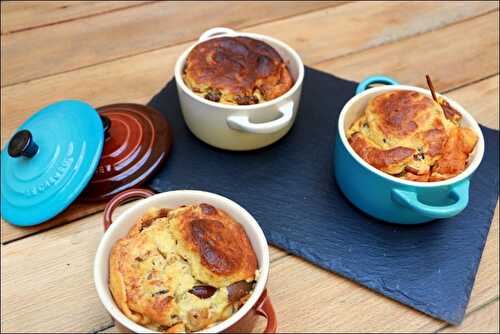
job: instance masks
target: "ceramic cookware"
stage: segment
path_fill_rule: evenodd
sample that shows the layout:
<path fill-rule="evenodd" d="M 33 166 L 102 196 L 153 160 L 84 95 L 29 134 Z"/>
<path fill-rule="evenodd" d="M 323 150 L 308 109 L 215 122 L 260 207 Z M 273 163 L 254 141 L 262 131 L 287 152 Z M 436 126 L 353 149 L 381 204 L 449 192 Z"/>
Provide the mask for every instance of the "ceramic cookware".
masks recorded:
<path fill-rule="evenodd" d="M 260 148 L 271 144 L 283 137 L 292 127 L 298 110 L 304 74 L 304 66 L 299 56 L 294 50 L 284 43 L 268 36 L 251 33 L 237 32 L 227 28 L 217 27 L 204 32 L 196 43 L 189 48 L 178 58 L 175 68 L 175 76 L 182 113 L 186 123 L 193 134 L 206 143 L 219 148 L 231 150 L 250 150 Z M 289 70 L 294 80 L 294 86 L 283 95 L 275 99 L 254 105 L 230 105 L 210 101 L 195 94 L 183 81 L 182 73 L 186 59 L 193 48 L 200 43 L 209 39 L 222 36 L 245 36 L 266 42 L 278 52 L 287 64 Z"/>
<path fill-rule="evenodd" d="M 484 149 L 484 140 L 480 127 L 474 119 L 462 106 L 452 99 L 443 96 L 453 108 L 463 115 L 462 126 L 469 127 L 477 134 L 479 138 L 466 169 L 455 177 L 440 182 L 420 182 L 404 180 L 385 173 L 368 164 L 354 151 L 348 142 L 345 131 L 364 111 L 369 101 L 375 96 L 388 91 L 399 90 L 413 90 L 431 97 L 429 90 L 417 87 L 398 84 L 393 78 L 377 76 L 368 78 L 358 85 L 357 94 L 346 103 L 339 116 L 334 158 L 334 167 L 337 183 L 344 194 L 353 204 L 366 213 L 379 219 L 388 222 L 402 224 L 415 224 L 428 222 L 438 218 L 446 218 L 454 216 L 464 210 L 468 203 L 470 179 L 482 160 Z M 369 85 L 380 83 L 387 85 L 369 88 Z"/>
<path fill-rule="evenodd" d="M 171 143 L 170 130 L 166 121 L 158 111 L 146 106 L 135 104 L 118 104 L 102 107 L 96 111 L 92 106 L 82 101 L 74 100 L 64 100 L 52 104 L 35 113 L 23 123 L 1 152 L 2 169 L 1 178 L 1 208 L 2 218 L 17 226 L 29 226 L 39 224 L 55 216 L 67 207 L 83 192 L 81 199 L 90 200 L 105 200 L 126 189 L 138 186 L 144 182 L 158 170 L 168 154 Z"/>
<path fill-rule="evenodd" d="M 268 244 L 262 230 L 252 215 L 239 205 L 231 200 L 219 195 L 202 191 L 186 190 L 180 190 L 154 194 L 150 190 L 140 189 L 130 189 L 116 196 L 107 204 L 104 214 L 104 226 L 105 232 L 98 247 L 94 263 L 94 280 L 98 295 L 105 308 L 115 320 L 115 325 L 125 332 L 148 333 L 154 333 L 149 329 L 144 327 L 127 318 L 116 305 L 108 287 L 108 276 L 109 258 L 112 247 L 118 240 L 126 235 L 130 229 L 145 212 L 152 207 L 163 208 L 175 208 L 182 205 L 188 205 L 198 203 L 207 203 L 225 211 L 243 226 L 257 256 L 260 273 L 254 291 L 246 303 L 234 314 L 226 320 L 200 333 L 236 332 L 234 331 L 250 332 L 258 315 L 267 318 L 266 333 L 274 333 L 277 327 L 276 316 L 266 289 L 270 265 Z M 113 211 L 122 203 L 132 198 L 145 198 L 136 202 L 116 218 L 112 218 Z"/>

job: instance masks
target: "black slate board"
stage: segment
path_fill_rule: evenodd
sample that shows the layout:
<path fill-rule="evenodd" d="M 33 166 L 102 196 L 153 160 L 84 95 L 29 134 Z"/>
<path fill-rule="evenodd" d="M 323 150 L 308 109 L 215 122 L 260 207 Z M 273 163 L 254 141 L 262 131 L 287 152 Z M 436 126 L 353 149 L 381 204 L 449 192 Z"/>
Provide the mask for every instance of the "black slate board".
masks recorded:
<path fill-rule="evenodd" d="M 250 152 L 230 152 L 213 148 L 196 139 L 190 132 L 183 121 L 179 106 L 175 82 L 171 81 L 149 104 L 161 111 L 169 121 L 173 131 L 174 143 L 171 155 L 165 166 L 148 185 L 158 192 L 179 189 L 197 189 L 217 193 L 232 199 L 247 209 L 261 225 L 270 243 L 326 269 L 347 277 L 378 292 L 437 318 L 456 324 L 462 322 L 498 196 L 499 177 L 498 148 L 498 131 L 482 127 L 486 143 L 485 158 L 472 178 L 469 207 L 456 217 L 418 226 L 402 226 L 383 223 L 360 212 L 345 199 L 337 187 L 334 179 L 332 162 L 337 120 L 342 107 L 354 93 L 356 84 L 307 67 L 300 108 L 294 127 L 282 140 L 266 148 Z"/>

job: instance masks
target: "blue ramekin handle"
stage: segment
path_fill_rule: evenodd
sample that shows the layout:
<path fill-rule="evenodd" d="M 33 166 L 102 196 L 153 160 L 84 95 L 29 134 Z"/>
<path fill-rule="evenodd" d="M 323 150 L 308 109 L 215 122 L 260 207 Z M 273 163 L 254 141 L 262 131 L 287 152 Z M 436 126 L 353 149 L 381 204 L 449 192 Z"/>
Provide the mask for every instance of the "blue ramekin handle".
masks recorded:
<path fill-rule="evenodd" d="M 467 179 L 453 186 L 450 191 L 449 196 L 456 202 L 446 206 L 435 206 L 422 203 L 419 199 L 416 192 L 412 191 L 397 189 L 392 189 L 391 195 L 393 200 L 401 205 L 418 213 L 424 216 L 435 219 L 442 218 L 449 218 L 454 216 L 464 210 L 468 203 L 469 197 L 469 180 Z"/>
<path fill-rule="evenodd" d="M 358 94 L 368 89 L 370 85 L 375 84 L 395 85 L 399 85 L 399 82 L 392 78 L 387 76 L 379 75 L 375 75 L 377 76 L 370 76 L 365 79 L 359 83 L 356 89 L 356 94 Z"/>

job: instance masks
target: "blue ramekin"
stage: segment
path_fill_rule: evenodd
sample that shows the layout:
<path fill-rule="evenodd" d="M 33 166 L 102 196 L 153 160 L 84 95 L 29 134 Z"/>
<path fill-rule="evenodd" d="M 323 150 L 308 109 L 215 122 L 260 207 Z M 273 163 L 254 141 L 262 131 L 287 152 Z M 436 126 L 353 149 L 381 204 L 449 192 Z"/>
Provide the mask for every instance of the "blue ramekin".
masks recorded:
<path fill-rule="evenodd" d="M 468 203 L 470 178 L 481 162 L 484 152 L 484 139 L 479 125 L 469 113 L 460 105 L 449 98 L 445 98 L 449 104 L 463 115 L 462 126 L 469 127 L 477 134 L 479 139 L 474 150 L 471 155 L 467 168 L 457 176 L 443 181 L 433 182 L 419 182 L 400 179 L 385 173 L 368 164 L 352 149 L 345 135 L 345 131 L 352 123 L 358 117 L 364 112 L 369 100 L 382 93 L 394 90 L 411 90 L 430 96 L 429 90 L 411 86 L 401 85 L 391 78 L 380 76 L 368 78 L 359 84 L 356 95 L 347 102 L 339 115 L 337 135 L 334 156 L 334 169 L 337 182 L 344 195 L 359 209 L 376 218 L 387 222 L 401 224 L 419 224 L 442 218 L 448 218 L 456 215 L 465 209 Z M 372 83 L 382 83 L 387 85 L 369 88 Z"/>

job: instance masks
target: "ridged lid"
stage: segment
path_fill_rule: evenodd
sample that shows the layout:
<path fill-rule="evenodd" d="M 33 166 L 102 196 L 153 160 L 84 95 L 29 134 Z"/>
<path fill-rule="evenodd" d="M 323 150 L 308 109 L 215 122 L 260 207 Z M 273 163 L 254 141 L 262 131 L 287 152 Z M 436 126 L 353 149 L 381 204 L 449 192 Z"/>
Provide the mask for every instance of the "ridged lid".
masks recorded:
<path fill-rule="evenodd" d="M 53 217 L 64 210 L 84 189 L 92 177 L 99 161 L 103 147 L 104 138 L 102 121 L 95 109 L 85 102 L 74 100 L 67 100 L 54 103 L 42 109 L 25 121 L 4 148 L 1 152 L 1 212 L 4 219 L 12 224 L 22 226 L 29 226 L 41 223 Z"/>
<path fill-rule="evenodd" d="M 127 103 L 104 106 L 97 109 L 99 113 L 110 121 L 109 128 L 106 135 L 101 159 L 92 179 L 81 196 L 82 200 L 93 201 L 106 200 L 118 193 L 127 189 L 141 185 L 158 170 L 168 155 L 171 145 L 171 135 L 169 126 L 165 118 L 155 109 L 144 105 Z"/>

